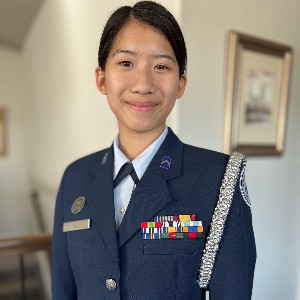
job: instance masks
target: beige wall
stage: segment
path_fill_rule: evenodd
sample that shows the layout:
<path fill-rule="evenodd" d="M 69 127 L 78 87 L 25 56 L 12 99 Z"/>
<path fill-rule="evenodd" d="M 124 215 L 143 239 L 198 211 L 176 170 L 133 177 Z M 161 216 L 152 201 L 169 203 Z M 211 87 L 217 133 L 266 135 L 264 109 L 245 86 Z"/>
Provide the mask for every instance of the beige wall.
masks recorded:
<path fill-rule="evenodd" d="M 26 234 L 32 230 L 31 218 L 26 217 L 31 214 L 29 203 L 28 167 L 27 160 L 25 125 L 26 118 L 24 111 L 28 100 L 24 94 L 25 87 L 24 82 L 24 73 L 23 61 L 20 53 L 3 49 L 0 49 L 0 107 L 6 108 L 7 142 L 7 153 L 0 158 L 0 237 L 12 235 Z"/>
<path fill-rule="evenodd" d="M 25 217 L 32 214 L 24 200 L 30 188 L 36 187 L 40 190 L 47 227 L 52 228 L 53 211 L 56 193 L 62 173 L 67 164 L 81 156 L 110 145 L 117 132 L 117 126 L 104 97 L 99 94 L 94 85 L 93 71 L 97 63 L 97 50 L 102 27 L 110 12 L 120 5 L 131 4 L 136 1 L 108 1 L 91 0 L 87 3 L 83 0 L 47 0 L 31 29 L 21 53 L 0 50 L 0 105 L 5 104 L 9 109 L 10 122 L 9 143 L 10 153 L 0 159 L 0 199 L 6 209 L 0 209 L 0 234 L 13 232 L 21 227 L 26 231 L 32 230 L 32 226 Z M 297 14 L 300 8 L 300 2 L 295 0 L 243 1 L 161 0 L 175 15 L 181 24 L 185 35 L 188 49 L 188 86 L 186 94 L 178 104 L 169 122 L 184 142 L 220 151 L 222 150 L 226 56 L 226 35 L 229 30 L 233 29 L 291 45 L 294 50 L 293 72 L 289 110 L 286 149 L 282 157 L 261 157 L 248 159 L 248 184 L 253 205 L 253 214 L 258 253 L 253 300 L 300 300 L 300 290 L 295 290 L 300 284 L 300 262 L 297 254 L 300 250 L 298 215 L 300 211 L 299 190 L 300 177 L 298 172 L 300 165 L 299 157 L 300 145 L 299 132 L 300 98 L 300 59 L 300 20 Z"/>

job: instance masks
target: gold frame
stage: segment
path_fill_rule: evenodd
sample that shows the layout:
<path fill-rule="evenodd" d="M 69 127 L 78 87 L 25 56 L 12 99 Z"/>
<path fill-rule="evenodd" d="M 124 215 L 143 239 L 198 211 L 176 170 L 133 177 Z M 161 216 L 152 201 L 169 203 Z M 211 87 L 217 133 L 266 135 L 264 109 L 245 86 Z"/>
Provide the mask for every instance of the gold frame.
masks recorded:
<path fill-rule="evenodd" d="M 224 137 L 224 152 L 228 154 L 235 150 L 243 153 L 247 155 L 278 155 L 282 153 L 284 148 L 287 108 L 290 78 L 292 57 L 292 51 L 291 47 L 233 31 L 229 33 L 227 82 L 225 116 Z M 257 98 L 251 96 L 255 92 L 254 80 L 262 87 L 268 86 L 262 81 L 258 81 L 260 73 L 264 73 L 265 79 L 269 79 L 268 94 L 260 94 Z M 249 101 L 255 99 L 255 104 L 252 103 L 252 117 L 256 118 L 256 121 L 246 119 L 251 115 Z M 274 71 L 267 70 L 274 63 Z M 259 135 L 264 134 L 267 139 L 265 139 Z M 268 136 L 268 129 L 273 134 Z M 249 85 L 252 77 L 252 86 Z M 266 70 L 262 67 L 262 65 L 266 66 Z M 255 69 L 255 65 L 260 68 Z M 267 101 L 269 106 L 265 106 Z M 247 132 L 252 133 L 247 136 Z M 264 115 L 259 117 L 259 114 Z"/>
<path fill-rule="evenodd" d="M 0 155 L 4 155 L 6 152 L 6 129 L 5 110 L 2 108 L 0 108 Z"/>

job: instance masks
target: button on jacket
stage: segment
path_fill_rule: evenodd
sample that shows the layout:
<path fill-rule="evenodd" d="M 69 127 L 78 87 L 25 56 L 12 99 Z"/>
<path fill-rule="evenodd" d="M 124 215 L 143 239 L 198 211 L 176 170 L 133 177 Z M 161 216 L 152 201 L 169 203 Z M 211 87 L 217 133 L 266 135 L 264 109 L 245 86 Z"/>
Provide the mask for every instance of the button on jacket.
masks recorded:
<path fill-rule="evenodd" d="M 119 230 L 116 232 L 113 180 L 114 158 L 113 147 L 98 152 L 76 161 L 68 167 L 64 174 L 58 194 L 56 206 L 53 238 L 52 283 L 53 300 L 79 300 L 115 299 L 130 300 L 205 299 L 205 293 L 197 286 L 197 276 L 208 231 L 228 159 L 227 155 L 183 144 L 169 128 L 168 134 L 143 176 L 134 190 Z M 251 298 L 256 252 L 252 224 L 251 209 L 244 200 L 238 184 L 237 185 L 216 259 L 209 287 L 210 300 L 247 300 Z M 157 216 L 188 215 L 195 214 L 197 220 L 201 220 L 204 228 L 204 236 L 196 239 L 142 239 L 141 222 L 151 222 Z M 90 228 L 63 232 L 63 223 L 90 219 Z M 85 197 L 85 204 L 81 211 L 77 213 L 71 212 L 72 203 L 80 197 Z M 162 157 L 170 157 L 171 163 L 169 168 L 161 168 Z"/>

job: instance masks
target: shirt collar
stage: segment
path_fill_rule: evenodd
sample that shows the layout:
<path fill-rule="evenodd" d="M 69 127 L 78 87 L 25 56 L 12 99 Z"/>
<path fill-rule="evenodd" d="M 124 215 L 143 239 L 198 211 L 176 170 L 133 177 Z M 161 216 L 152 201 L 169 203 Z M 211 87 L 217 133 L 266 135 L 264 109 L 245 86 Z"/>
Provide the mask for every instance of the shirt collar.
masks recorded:
<path fill-rule="evenodd" d="M 159 137 L 152 143 L 137 157 L 132 161 L 132 163 L 139 179 L 141 179 L 146 170 L 154 156 L 158 150 L 168 133 L 168 128 L 166 127 Z M 117 136 L 114 141 L 113 143 L 114 155 L 114 179 L 123 165 L 125 163 L 129 161 L 129 160 L 121 150 L 120 151 L 119 144 L 119 136 Z"/>

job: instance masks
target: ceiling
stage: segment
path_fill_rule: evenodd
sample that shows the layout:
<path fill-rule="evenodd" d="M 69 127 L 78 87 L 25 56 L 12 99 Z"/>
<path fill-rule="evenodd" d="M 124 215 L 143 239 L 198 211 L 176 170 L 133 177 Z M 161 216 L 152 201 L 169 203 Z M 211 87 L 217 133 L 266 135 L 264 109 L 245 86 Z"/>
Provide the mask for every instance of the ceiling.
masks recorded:
<path fill-rule="evenodd" d="M 24 41 L 32 23 L 41 5 L 44 0 L 0 0 L 0 47 L 20 50 Z"/>

